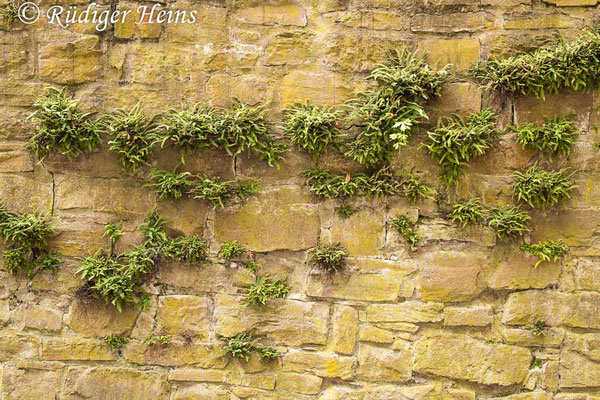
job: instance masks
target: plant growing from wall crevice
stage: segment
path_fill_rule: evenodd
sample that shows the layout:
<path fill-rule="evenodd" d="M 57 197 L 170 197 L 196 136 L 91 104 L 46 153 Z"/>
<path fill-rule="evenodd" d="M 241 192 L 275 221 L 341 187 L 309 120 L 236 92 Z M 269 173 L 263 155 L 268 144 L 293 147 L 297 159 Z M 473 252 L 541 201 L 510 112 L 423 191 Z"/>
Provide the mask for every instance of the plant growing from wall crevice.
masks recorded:
<path fill-rule="evenodd" d="M 418 243 L 422 236 L 417 232 L 415 228 L 415 224 L 410 221 L 406 215 L 402 215 L 395 218 L 392 222 L 393 226 L 397 231 L 405 240 L 409 247 L 411 251 L 415 251 Z"/>
<path fill-rule="evenodd" d="M 334 148 L 341 149 L 341 144 L 340 140 L 343 135 L 337 125 L 337 121 L 340 112 L 327 107 L 319 107 L 315 105 L 298 103 L 289 108 L 284 109 L 285 117 L 285 124 L 283 127 L 284 134 L 290 137 L 291 143 L 295 145 L 299 148 L 310 153 L 315 163 L 329 146 Z"/>
<path fill-rule="evenodd" d="M 453 222 L 458 223 L 464 228 L 468 225 L 475 225 L 482 224 L 485 219 L 485 212 L 486 210 L 480 199 L 476 198 L 461 202 L 454 205 L 452 210 L 447 217 Z"/>
<path fill-rule="evenodd" d="M 513 191 L 513 195 L 516 200 L 526 203 L 533 208 L 539 208 L 543 209 L 557 205 L 562 201 L 569 198 L 571 190 L 577 187 L 571 181 L 572 174 L 567 174 L 567 169 L 553 170 L 555 171 L 543 170 L 535 164 L 524 171 L 515 171 L 514 176 Z"/>
<path fill-rule="evenodd" d="M 144 185 L 144 187 L 149 187 L 154 188 L 157 195 L 158 200 L 173 200 L 178 199 L 188 192 L 192 184 L 191 180 L 189 179 L 190 173 L 186 172 L 177 173 L 177 166 L 171 171 L 162 169 L 154 170 L 149 173 L 148 177 L 151 182 Z"/>
<path fill-rule="evenodd" d="M 8 248 L 4 250 L 4 261 L 10 273 L 16 273 L 23 271 L 30 278 L 42 271 L 55 272 L 63 261 L 60 254 L 45 249 L 48 241 L 55 233 L 54 229 L 49 223 L 47 215 L 40 213 L 16 213 L 0 207 L 0 237 L 7 244 Z"/>
<path fill-rule="evenodd" d="M 221 244 L 221 248 L 220 249 L 219 254 L 224 260 L 231 261 L 237 259 L 243 255 L 248 253 L 248 249 L 243 245 L 236 240 L 229 242 L 225 242 Z"/>
<path fill-rule="evenodd" d="M 417 176 L 410 176 L 404 177 L 396 175 L 388 168 L 381 169 L 371 174 L 357 173 L 335 174 L 326 169 L 315 168 L 303 171 L 303 173 L 306 178 L 306 183 L 310 188 L 310 192 L 322 198 L 336 198 L 345 199 L 358 196 L 377 197 L 400 194 L 405 195 L 409 201 L 413 202 L 427 198 L 432 198 L 433 190 L 425 184 Z"/>
<path fill-rule="evenodd" d="M 536 336 L 543 336 L 547 335 L 549 327 L 549 326 L 546 325 L 544 320 L 538 320 L 534 323 L 525 325 L 525 329 L 530 330 L 533 335 Z"/>
<path fill-rule="evenodd" d="M 36 126 L 36 131 L 30 139 L 27 147 L 42 161 L 52 153 L 62 154 L 71 160 L 83 154 L 87 151 L 93 151 L 101 142 L 101 130 L 98 123 L 91 118 L 91 113 L 84 113 L 78 110 L 79 102 L 68 96 L 65 88 L 61 89 L 49 86 L 43 96 L 37 99 L 33 106 L 34 111 L 28 116 Z"/>
<path fill-rule="evenodd" d="M 328 272 L 333 273 L 338 271 L 343 267 L 347 253 L 346 251 L 340 243 L 326 243 L 319 239 L 316 247 L 315 247 L 309 251 L 309 263 L 317 266 Z"/>
<path fill-rule="evenodd" d="M 555 262 L 569 253 L 569 248 L 565 242 L 561 240 L 554 241 L 552 240 L 542 242 L 529 244 L 528 242 L 520 246 L 519 250 L 523 252 L 538 258 L 538 260 L 533 267 L 538 267 L 541 262 Z"/>
<path fill-rule="evenodd" d="M 507 240 L 516 238 L 522 236 L 530 230 L 528 224 L 531 218 L 526 212 L 522 211 L 518 205 L 505 208 L 496 207 L 491 209 L 487 221 L 487 226 L 495 231 L 495 235 L 498 239 Z"/>
<path fill-rule="evenodd" d="M 252 195 L 260 191 L 260 186 L 255 182 L 247 180 L 235 182 L 222 180 L 221 178 L 215 177 L 213 178 L 197 175 L 191 185 L 188 193 L 196 199 L 206 200 L 212 203 L 214 208 L 220 207 L 224 207 L 235 202 L 242 202 Z"/>
<path fill-rule="evenodd" d="M 205 240 L 198 236 L 179 236 L 181 237 L 168 238 L 161 247 L 161 251 L 165 256 L 175 260 L 187 263 L 209 263 L 208 256 L 208 246 Z"/>
<path fill-rule="evenodd" d="M 110 334 L 106 336 L 105 335 L 104 339 L 111 348 L 113 350 L 115 350 L 119 348 L 128 343 L 131 339 L 127 337 L 124 337 L 112 334 Z"/>
<path fill-rule="evenodd" d="M 485 154 L 493 145 L 494 140 L 499 136 L 496 127 L 496 116 L 490 109 L 485 109 L 477 113 L 470 114 L 466 120 L 457 115 L 453 118 L 440 118 L 435 130 L 428 132 L 427 141 L 423 144 L 433 159 L 442 167 L 441 178 L 448 185 L 456 184 L 458 178 L 467 162 L 474 158 Z"/>
<path fill-rule="evenodd" d="M 218 339 L 224 341 L 225 343 L 223 347 L 225 354 L 231 357 L 241 359 L 248 362 L 252 353 L 256 352 L 259 354 L 261 361 L 268 362 L 273 360 L 279 356 L 276 350 L 269 346 L 263 346 L 257 343 L 256 339 L 249 334 L 244 332 L 242 332 L 230 337 L 218 336 Z"/>
<path fill-rule="evenodd" d="M 422 120 L 427 119 L 427 115 L 419 103 L 440 95 L 440 91 L 447 78 L 448 68 L 434 69 L 427 65 L 423 56 L 418 56 L 407 51 L 389 51 L 387 64 L 377 65 L 368 78 L 378 84 L 377 88 L 360 92 L 346 103 L 350 110 L 348 121 L 358 133 L 346 143 L 345 155 L 362 164 L 369 166 L 385 165 L 390 161 L 393 154 L 401 147 L 406 145 Z"/>
<path fill-rule="evenodd" d="M 284 298 L 288 295 L 291 288 L 284 280 L 273 280 L 267 275 L 263 276 L 257 276 L 254 284 L 249 289 L 244 299 L 244 304 L 249 305 L 266 305 L 267 301 L 272 298 Z"/>
<path fill-rule="evenodd" d="M 148 164 L 148 161 L 154 150 L 155 143 L 160 140 L 156 123 L 154 118 L 147 118 L 141 109 L 140 102 L 129 110 L 120 109 L 109 115 L 104 117 L 101 123 L 102 129 L 107 132 L 110 137 L 109 143 L 110 147 L 109 149 L 118 155 L 122 166 L 127 169 L 134 170 L 141 166 Z"/>
<path fill-rule="evenodd" d="M 502 59 L 490 59 L 479 63 L 471 71 L 476 80 L 490 88 L 505 94 L 516 94 L 533 95 L 544 100 L 546 93 L 556 93 L 561 89 L 565 88 L 588 91 L 597 88 L 600 83 L 600 60 L 598 56 L 600 49 L 600 31 L 596 29 L 588 29 L 570 44 L 562 39 L 555 45 L 545 46 L 532 52 Z"/>
<path fill-rule="evenodd" d="M 569 155 L 575 142 L 575 138 L 579 133 L 574 122 L 562 117 L 556 117 L 554 118 L 547 118 L 546 123 L 540 126 L 534 123 L 530 123 L 519 127 L 511 126 L 510 129 L 514 134 L 516 141 L 523 149 L 530 148 L 541 152 L 546 155 L 551 159 L 555 156 Z"/>
<path fill-rule="evenodd" d="M 164 335 L 154 335 L 154 334 L 150 332 L 143 338 L 143 343 L 152 346 L 157 344 L 164 345 L 169 344 L 171 341 L 171 335 L 166 334 Z"/>

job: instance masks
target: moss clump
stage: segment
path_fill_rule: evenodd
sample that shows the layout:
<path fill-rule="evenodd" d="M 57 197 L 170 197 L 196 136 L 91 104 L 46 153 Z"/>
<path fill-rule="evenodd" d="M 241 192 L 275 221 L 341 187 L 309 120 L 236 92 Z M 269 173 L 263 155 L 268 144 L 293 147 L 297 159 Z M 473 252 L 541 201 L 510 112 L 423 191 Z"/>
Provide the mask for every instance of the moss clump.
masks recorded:
<path fill-rule="evenodd" d="M 567 88 L 574 90 L 591 90 L 598 87 L 600 80 L 600 31 L 596 29 L 585 32 L 570 44 L 561 39 L 557 44 L 540 48 L 532 52 L 502 59 L 492 59 L 481 62 L 472 69 L 473 76 L 481 83 L 502 93 L 518 93 L 526 95 L 532 95 L 543 99 L 546 93 L 557 93 L 560 89 Z"/>
<path fill-rule="evenodd" d="M 342 268 L 347 254 L 345 249 L 338 243 L 327 244 L 319 240 L 317 246 L 309 251 L 309 262 L 329 272 L 335 272 Z"/>
<path fill-rule="evenodd" d="M 260 276 L 256 278 L 255 282 L 249 289 L 244 300 L 244 304 L 249 305 L 266 305 L 267 301 L 272 298 L 285 298 L 288 294 L 291 288 L 284 280 L 271 280 L 269 276 Z"/>
<path fill-rule="evenodd" d="M 465 122 L 459 115 L 454 118 L 441 118 L 436 129 L 429 132 L 424 146 L 429 152 L 433 160 L 437 162 L 442 168 L 441 178 L 448 185 L 455 184 L 462 171 L 464 165 L 473 158 L 483 155 L 492 147 L 494 140 L 499 136 L 495 125 L 496 121 L 496 116 L 491 110 L 485 109 L 477 113 L 470 114 Z"/>
<path fill-rule="evenodd" d="M 345 153 L 348 157 L 362 164 L 373 166 L 389 163 L 393 154 L 401 147 L 406 145 L 421 121 L 427 118 L 425 111 L 418 103 L 423 102 L 440 95 L 440 91 L 447 78 L 448 72 L 446 67 L 440 70 L 429 67 L 426 63 L 424 57 L 405 51 L 388 52 L 388 63 L 377 66 L 371 73 L 369 79 L 377 83 L 377 88 L 360 92 L 346 103 L 350 109 L 349 123 L 358 133 L 347 142 Z"/>
<path fill-rule="evenodd" d="M 485 218 L 485 208 L 480 199 L 475 198 L 454 205 L 452 210 L 447 217 L 453 222 L 459 223 L 463 228 L 470 224 L 482 224 Z"/>
<path fill-rule="evenodd" d="M 499 207 L 491 209 L 487 221 L 487 226 L 494 230 L 497 238 L 506 240 L 515 238 L 523 235 L 530 230 L 528 224 L 531 218 L 526 212 L 522 211 L 518 205 L 507 208 L 499 208 Z"/>
<path fill-rule="evenodd" d="M 153 152 L 155 143 L 160 139 L 157 132 L 157 127 L 153 118 L 147 118 L 141 109 L 139 102 L 136 106 L 129 110 L 121 109 L 112 114 L 105 117 L 102 122 L 102 127 L 110 136 L 110 150 L 118 154 L 123 168 L 134 170 L 143 165 L 147 165 L 149 159 Z"/>
<path fill-rule="evenodd" d="M 519 247 L 520 251 L 539 258 L 533 267 L 538 267 L 541 262 L 555 262 L 569 253 L 569 248 L 566 243 L 561 240 L 554 241 L 551 240 L 543 242 L 530 244 L 525 243 Z"/>
<path fill-rule="evenodd" d="M 28 148 L 32 150 L 40 160 L 44 160 L 49 154 L 54 153 L 62 154 L 71 160 L 81 155 L 86 151 L 91 151 L 101 143 L 101 130 L 98 123 L 90 118 L 91 113 L 84 113 L 78 110 L 79 101 L 75 100 L 68 96 L 65 89 L 51 87 L 46 90 L 46 93 L 33 104 L 34 112 L 27 118 L 32 120 L 36 126 L 36 131 L 29 141 Z"/>
<path fill-rule="evenodd" d="M 349 174 L 333 174 L 329 170 L 317 168 L 314 168 L 309 170 L 303 171 L 307 183 L 310 187 L 310 191 L 320 197 L 325 198 L 339 198 L 344 199 L 358 196 L 377 197 L 387 195 L 404 194 L 410 201 L 415 202 L 420 199 L 431 198 L 433 191 L 417 177 L 413 176 L 404 177 L 395 175 L 389 168 L 381 169 L 371 174 L 357 173 Z"/>
<path fill-rule="evenodd" d="M 570 181 L 571 175 L 566 174 L 566 169 L 551 171 L 540 169 L 536 164 L 522 172 L 520 171 L 515 171 L 513 189 L 513 196 L 518 200 L 526 203 L 533 208 L 540 208 L 544 209 L 553 206 L 570 197 L 570 191 L 577 187 Z"/>
<path fill-rule="evenodd" d="M 556 117 L 554 118 L 548 118 L 545 124 L 541 126 L 534 123 L 527 124 L 520 127 L 510 127 L 511 131 L 513 132 L 517 143 L 521 145 L 523 149 L 530 148 L 541 152 L 552 158 L 552 156 L 570 155 L 576 137 L 579 133 L 575 126 L 575 123 L 562 117 Z"/>
<path fill-rule="evenodd" d="M 392 222 L 394 227 L 398 232 L 406 241 L 409 247 L 412 251 L 416 250 L 417 245 L 422 236 L 417 232 L 415 228 L 415 224 L 410 222 L 407 216 L 402 215 L 395 218 Z"/>
<path fill-rule="evenodd" d="M 22 214 L 13 212 L 0 208 L 0 237 L 8 246 L 3 255 L 5 264 L 10 272 L 15 273 L 23 271 L 31 278 L 40 271 L 47 271 L 52 272 L 56 271 L 62 262 L 61 255 L 44 249 L 48 241 L 55 233 L 54 228 L 49 224 L 47 216 L 41 213 Z"/>
<path fill-rule="evenodd" d="M 299 148 L 308 152 L 312 155 L 313 161 L 316 161 L 325 151 L 328 146 L 340 148 L 340 140 L 343 136 L 340 130 L 337 126 L 337 120 L 339 117 L 339 112 L 326 107 L 321 108 L 315 105 L 303 104 L 296 104 L 290 108 L 284 110 L 285 116 L 285 124 L 283 128 L 284 133 L 290 137 L 291 143 L 295 145 Z"/>

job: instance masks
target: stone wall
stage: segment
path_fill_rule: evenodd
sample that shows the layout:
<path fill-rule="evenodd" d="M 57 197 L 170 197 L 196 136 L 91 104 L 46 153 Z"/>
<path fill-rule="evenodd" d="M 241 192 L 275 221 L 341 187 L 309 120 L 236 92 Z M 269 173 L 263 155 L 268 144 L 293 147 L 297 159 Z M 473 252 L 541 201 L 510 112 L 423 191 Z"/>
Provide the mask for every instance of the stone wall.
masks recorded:
<path fill-rule="evenodd" d="M 217 0 L 173 3 L 174 7 L 199 10 L 196 25 L 137 25 L 131 19 L 98 34 L 90 24 L 63 29 L 42 20 L 31 26 L 2 24 L 0 66 L 0 202 L 11 210 L 49 212 L 58 233 L 51 246 L 67 259 L 56 274 L 42 273 L 31 279 L 0 270 L 0 354 L 2 399 L 415 399 L 457 399 L 494 398 L 578 400 L 600 396 L 600 274 L 598 244 L 600 233 L 600 154 L 593 148 L 600 98 L 596 94 L 564 92 L 541 100 L 528 97 L 500 98 L 471 82 L 466 71 L 476 60 L 533 48 L 552 40 L 557 32 L 568 38 L 600 20 L 598 0 L 318 0 L 278 1 Z M 430 109 L 430 118 L 492 107 L 501 115 L 501 128 L 512 122 L 542 121 L 544 116 L 573 114 L 582 132 L 570 157 L 557 163 L 576 168 L 577 190 L 564 207 L 533 212 L 531 240 L 565 239 L 572 254 L 561 262 L 533 267 L 533 260 L 517 251 L 519 243 L 498 242 L 486 228 L 460 228 L 446 219 L 447 207 L 432 200 L 413 205 L 399 198 L 356 201 L 360 210 L 345 221 L 336 215 L 334 201 L 322 201 L 310 195 L 299 172 L 313 163 L 308 155 L 291 151 L 279 169 L 270 168 L 251 154 L 233 159 L 218 151 L 190 155 L 183 169 L 226 178 L 252 178 L 261 183 L 262 192 L 244 204 L 217 210 L 197 199 L 157 203 L 154 193 L 142 187 L 149 168 L 133 173 L 123 172 L 115 155 L 103 148 L 72 162 L 53 156 L 40 165 L 24 147 L 34 128 L 26 118 L 33 102 L 47 84 L 67 85 L 87 110 L 107 112 L 140 102 L 148 113 L 159 113 L 167 107 L 204 101 L 226 106 L 234 96 L 250 104 L 264 104 L 275 127 L 281 119 L 281 108 L 303 99 L 322 105 L 339 105 L 355 90 L 366 87 L 365 76 L 390 47 L 427 51 L 429 63 L 453 63 L 456 74 Z M 241 267 L 222 265 L 193 266 L 163 261 L 146 289 L 153 293 L 149 310 L 126 309 L 121 313 L 100 301 L 84 303 L 74 293 L 82 283 L 76 274 L 81 257 L 111 246 L 102 235 L 105 223 L 123 220 L 127 234 L 118 242 L 124 249 L 136 241 L 135 228 L 156 205 L 176 233 L 204 235 L 215 252 L 224 240 L 238 240 L 253 251 L 263 273 L 286 278 L 293 289 L 286 299 L 274 299 L 264 308 L 244 307 L 239 300 L 254 281 L 253 273 Z M 472 163 L 456 188 L 445 193 L 448 201 L 478 196 L 491 205 L 512 205 L 510 186 L 512 171 L 533 163 L 538 155 L 520 149 L 507 134 L 491 153 Z M 248 329 L 282 353 L 275 362 L 241 361 L 224 357 L 218 335 L 231 335 Z M 341 242 L 351 254 L 345 270 L 333 276 L 307 265 L 307 250 L 315 245 L 318 237 Z M 437 165 L 429 159 L 417 138 L 393 159 L 394 168 L 415 173 L 444 194 Z M 413 253 L 387 224 L 400 211 L 419 218 L 423 241 Z M 179 154 L 163 150 L 152 161 L 153 167 L 174 167 Z M 120 351 L 112 351 L 102 338 L 111 333 L 133 338 Z M 141 341 L 150 332 L 174 337 L 169 345 L 149 346 Z M 542 318 L 550 326 L 547 336 L 535 336 L 523 326 Z M 330 155 L 321 164 L 354 171 L 359 167 Z M 114 2 L 103 7 L 136 8 L 137 2 Z"/>

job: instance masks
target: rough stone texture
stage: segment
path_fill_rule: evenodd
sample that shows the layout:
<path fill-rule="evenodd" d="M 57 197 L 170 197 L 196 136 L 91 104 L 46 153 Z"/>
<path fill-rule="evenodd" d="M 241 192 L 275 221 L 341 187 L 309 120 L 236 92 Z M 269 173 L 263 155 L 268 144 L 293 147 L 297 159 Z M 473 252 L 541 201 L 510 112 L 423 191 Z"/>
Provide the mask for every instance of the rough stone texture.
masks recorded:
<path fill-rule="evenodd" d="M 456 334 L 431 334 L 419 339 L 415 344 L 415 358 L 414 370 L 447 377 L 467 380 L 487 385 L 494 384 L 507 386 L 522 383 L 527 374 L 532 357 L 530 352 L 526 349 L 502 344 L 497 345 L 487 344 L 479 340 Z"/>
<path fill-rule="evenodd" d="M 198 11 L 195 24 L 139 23 L 138 2 L 125 0 L 99 4 L 97 10 L 131 10 L 131 14 L 99 34 L 92 24 L 73 24 L 65 30 L 44 19 L 32 25 L 0 21 L 0 205 L 12 211 L 48 213 L 57 232 L 47 247 L 63 254 L 64 262 L 56 273 L 43 272 L 32 278 L 8 272 L 0 255 L 0 399 L 110 400 L 115 399 L 200 400 L 597 400 L 600 384 L 600 159 L 594 127 L 600 124 L 600 94 L 565 90 L 539 98 L 496 94 L 474 82 L 468 70 L 481 59 L 531 50 L 561 34 L 568 40 L 600 20 L 599 0 L 224 0 L 159 2 L 170 9 Z M 214 209 L 210 203 L 190 198 L 160 202 L 145 184 L 152 168 L 172 170 L 182 159 L 177 148 L 158 145 L 147 166 L 125 172 L 107 142 L 91 153 L 73 160 L 53 154 L 40 163 L 26 146 L 34 128 L 30 108 L 47 85 L 64 86 L 95 117 L 139 102 L 148 116 L 201 102 L 227 108 L 235 97 L 252 106 L 263 105 L 271 128 L 280 134 L 284 108 L 300 101 L 339 108 L 354 92 L 372 87 L 366 76 L 385 59 L 387 49 L 418 51 L 434 69 L 453 63 L 451 79 L 426 106 L 429 119 L 410 142 L 391 157 L 394 172 L 416 174 L 436 190 L 436 198 L 413 204 L 401 197 L 350 200 L 357 211 L 345 220 L 335 212 L 340 203 L 310 195 L 301 172 L 316 165 L 344 172 L 365 171 L 362 166 L 331 149 L 315 163 L 307 153 L 291 148 L 278 168 L 271 168 L 252 151 L 233 157 L 218 149 L 189 153 L 178 170 L 233 180 L 256 179 L 262 191 L 240 204 Z M 148 309 L 126 308 L 122 311 L 84 294 L 78 272 L 82 257 L 111 248 L 103 235 L 105 224 L 122 220 L 125 234 L 115 245 L 118 253 L 143 240 L 134 229 L 154 207 L 167 221 L 168 235 L 200 235 L 209 242 L 212 264 L 195 265 L 161 258 L 142 286 L 151 295 Z M 470 161 L 456 187 L 445 188 L 438 176 L 440 168 L 419 145 L 440 117 L 473 113 L 491 107 L 498 115 L 498 128 L 544 121 L 546 117 L 571 115 L 580 131 L 571 155 L 550 160 L 518 145 L 511 134 L 502 135 L 488 154 Z M 537 161 L 544 166 L 572 168 L 577 187 L 569 201 L 544 211 L 528 210 L 532 218 L 526 243 L 562 238 L 570 247 L 570 254 L 559 262 L 533 266 L 535 260 L 517 250 L 522 241 L 500 241 L 484 226 L 462 228 L 446 219 L 453 202 L 478 196 L 489 206 L 511 206 L 513 172 Z M 266 364 L 255 352 L 248 362 L 226 356 L 221 337 L 249 331 L 260 345 L 272 345 L 281 356 Z M 265 306 L 244 306 L 244 296 L 259 274 L 285 279 L 292 287 L 286 299 L 270 299 Z M 307 251 L 319 240 L 341 243 L 350 253 L 341 271 L 331 275 L 309 263 Z M 236 239 L 251 250 L 243 257 L 261 263 L 256 273 L 216 256 L 222 242 Z M 399 214 L 408 214 L 423 237 L 416 251 L 409 251 L 390 223 Z M 171 335 L 171 343 L 152 345 L 142 342 L 147 334 Z M 111 349 L 104 338 L 111 333 L 131 339 L 118 349 Z M 526 325 L 542 319 L 549 327 L 546 335 L 536 337 Z M 68 6 L 63 0 L 38 2 L 43 12 L 53 4 Z M 68 4 L 85 7 L 88 2 L 77 0 Z M 542 362 L 541 368 L 531 366 L 533 357 Z"/>

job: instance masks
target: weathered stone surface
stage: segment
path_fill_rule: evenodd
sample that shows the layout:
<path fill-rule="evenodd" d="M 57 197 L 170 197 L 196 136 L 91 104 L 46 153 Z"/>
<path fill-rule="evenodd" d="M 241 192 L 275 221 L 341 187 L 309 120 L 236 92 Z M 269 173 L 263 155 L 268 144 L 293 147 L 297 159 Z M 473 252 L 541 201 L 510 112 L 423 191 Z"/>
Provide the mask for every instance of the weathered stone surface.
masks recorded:
<path fill-rule="evenodd" d="M 480 44 L 478 39 L 433 39 L 419 43 L 419 49 L 426 54 L 427 62 L 431 65 L 442 67 L 451 63 L 454 69 L 460 71 L 466 71 L 475 63 L 479 60 Z"/>
<path fill-rule="evenodd" d="M 173 341 L 164 345 L 160 344 L 150 345 L 139 342 L 131 342 L 123 347 L 123 357 L 130 362 L 137 364 L 143 364 L 167 366 L 195 366 L 203 368 L 223 368 L 227 363 L 227 359 L 221 349 L 214 346 L 201 343 L 194 343 L 190 344 Z"/>
<path fill-rule="evenodd" d="M 164 400 L 168 399 L 168 394 L 166 378 L 161 374 L 153 372 L 138 371 L 133 369 L 96 367 L 98 368 L 71 368 L 67 371 L 65 385 L 64 398 L 69 400 L 98 399 L 121 399 L 125 400 L 148 399 Z"/>
<path fill-rule="evenodd" d="M 371 256 L 380 254 L 384 241 L 384 222 L 383 213 L 369 209 L 363 209 L 353 214 L 345 219 L 335 217 L 330 227 L 332 241 L 341 243 L 347 250 L 349 255 L 356 256 Z"/>
<path fill-rule="evenodd" d="M 250 307 L 242 305 L 242 297 L 220 294 L 215 296 L 215 307 L 214 316 L 216 333 L 225 336 L 231 336 L 250 329 L 259 334 L 265 335 L 272 341 L 296 345 L 311 344 L 325 344 L 327 340 L 329 312 L 327 304 L 313 303 L 287 299 L 270 299 L 267 305 L 261 307 L 257 306 Z"/>
<path fill-rule="evenodd" d="M 367 325 L 369 326 L 362 326 L 360 330 L 359 339 L 361 341 L 367 342 L 382 343 L 393 343 L 395 337 L 393 333 L 387 330 L 383 329 L 373 326 Z"/>
<path fill-rule="evenodd" d="M 542 0 L 546 3 L 552 4 L 558 6 L 558 7 L 581 6 L 593 6 L 597 4 L 598 4 L 598 0 Z"/>
<path fill-rule="evenodd" d="M 479 12 L 477 13 L 468 13 L 464 14 L 458 13 L 446 13 L 442 15 L 436 15 L 418 14 L 413 17 L 411 28 L 412 32 L 441 32 L 445 33 L 452 32 L 474 32 L 493 27 L 494 22 L 490 14 Z"/>
<path fill-rule="evenodd" d="M 40 48 L 40 76 L 42 80 L 62 84 L 78 84 L 93 81 L 102 76 L 102 57 L 99 40 L 98 36 L 75 36 L 67 42 L 53 41 Z"/>
<path fill-rule="evenodd" d="M 547 14 L 545 15 L 519 15 L 512 17 L 504 22 L 504 28 L 508 30 L 515 29 L 538 29 L 561 28 L 570 28 L 579 25 L 579 20 L 560 14 Z"/>
<path fill-rule="evenodd" d="M 553 291 L 532 290 L 513 293 L 509 296 L 504 309 L 503 322 L 510 325 L 523 325 L 543 320 L 550 326 L 563 325 L 578 328 L 587 328 L 598 329 L 600 325 L 600 316 L 597 311 L 600 300 L 600 294 L 594 293 L 565 293 Z"/>
<path fill-rule="evenodd" d="M 458 379 L 463 379 L 483 384 L 494 384 L 506 386 L 521 383 L 526 377 L 532 357 L 528 350 L 513 346 L 487 344 L 475 339 L 455 334 L 434 333 L 426 335 L 415 343 L 414 352 L 415 352 L 414 367 L 415 371 Z"/>
<path fill-rule="evenodd" d="M 109 212 L 122 215 L 146 215 L 148 211 L 153 209 L 155 204 L 154 195 L 140 187 L 137 181 L 96 179 L 92 178 L 85 179 L 75 176 L 64 175 L 56 177 L 56 208 L 60 210 L 89 210 L 97 212 Z"/>
<path fill-rule="evenodd" d="M 163 282 L 179 290 L 183 290 L 187 293 L 191 293 L 204 295 L 207 292 L 236 293 L 239 287 L 249 287 L 255 280 L 252 274 L 244 268 L 238 267 L 226 267 L 216 263 L 194 267 L 185 264 L 174 262 L 165 262 L 163 261 L 160 266 L 160 277 Z"/>
<path fill-rule="evenodd" d="M 62 313 L 58 310 L 42 306 L 31 304 L 26 304 L 18 307 L 14 312 L 13 316 L 16 325 L 23 329 L 33 329 L 43 331 L 56 332 L 61 330 L 62 324 Z"/>
<path fill-rule="evenodd" d="M 210 301 L 207 297 L 187 296 L 175 295 L 177 296 L 162 296 L 159 298 L 157 314 L 157 328 L 161 333 L 176 335 L 186 335 L 195 336 L 204 339 L 208 338 L 210 330 Z"/>
<path fill-rule="evenodd" d="M 18 360 L 29 359 L 36 357 L 39 353 L 40 343 L 40 339 L 34 336 L 22 334 L 14 331 L 4 330 L 0 336 L 0 360 L 8 360 L 14 358 Z"/>
<path fill-rule="evenodd" d="M 347 84 L 341 75 L 324 72 L 315 72 L 309 71 L 295 70 L 284 76 L 281 82 L 281 91 L 280 95 L 282 105 L 287 107 L 299 102 L 309 101 L 318 105 L 323 105 L 332 106 L 341 103 L 347 99 L 352 91 Z"/>
<path fill-rule="evenodd" d="M 412 352 L 409 350 L 402 350 L 396 351 L 365 344 L 361 344 L 358 354 L 358 367 L 357 374 L 359 378 L 366 381 L 385 382 L 399 382 L 409 380 L 412 375 Z"/>
<path fill-rule="evenodd" d="M 573 388 L 596 387 L 600 381 L 600 362 L 591 360 L 583 354 L 571 351 L 566 351 L 561 355 L 560 372 L 560 388 Z"/>
<path fill-rule="evenodd" d="M 59 360 L 64 361 L 75 360 L 90 361 L 95 360 L 99 361 L 116 360 L 116 355 L 110 349 L 106 342 L 98 340 L 92 340 L 72 338 L 52 338 L 42 340 L 41 358 L 48 360 Z"/>
<path fill-rule="evenodd" d="M 481 327 L 491 325 L 493 321 L 493 313 L 491 307 L 481 306 L 469 308 L 457 307 L 446 307 L 444 310 L 444 324 L 450 326 L 472 326 Z"/>
<path fill-rule="evenodd" d="M 311 58 L 310 45 L 310 36 L 302 34 L 296 34 L 284 33 L 276 36 L 270 41 L 267 47 L 265 57 L 265 65 L 300 65 L 306 63 Z"/>
<path fill-rule="evenodd" d="M 307 22 L 307 19 L 305 11 L 299 7 L 291 5 L 284 5 L 280 6 L 267 6 L 242 9 L 237 13 L 236 18 L 239 22 L 251 24 L 280 25 L 305 26 Z"/>
<path fill-rule="evenodd" d="M 308 196 L 304 195 L 293 189 L 283 188 L 277 191 L 265 192 L 248 200 L 246 204 L 238 208 L 218 210 L 215 217 L 215 233 L 218 241 L 226 241 L 237 240 L 247 246 L 250 250 L 262 252 L 282 249 L 297 250 L 306 249 L 316 245 L 319 229 L 319 219 L 316 206 Z"/>
<path fill-rule="evenodd" d="M 310 296 L 316 297 L 371 301 L 391 301 L 395 300 L 399 297 L 409 297 L 413 294 L 414 285 L 406 277 L 407 274 L 403 271 L 396 271 L 384 270 L 382 274 L 359 274 L 351 273 L 345 276 L 337 273 L 334 277 L 314 274 L 309 276 L 306 292 Z"/>
<path fill-rule="evenodd" d="M 358 328 L 358 313 L 354 308 L 340 305 L 334 307 L 333 316 L 333 328 L 332 332 L 333 342 L 333 347 L 334 351 L 340 354 L 353 354 L 355 346 Z"/>
<path fill-rule="evenodd" d="M 366 310 L 366 317 L 369 322 L 408 322 L 412 323 L 429 322 L 437 322 L 442 320 L 443 305 L 439 303 L 424 303 L 410 301 L 397 304 L 381 304 L 369 305 Z"/>
<path fill-rule="evenodd" d="M 422 400 L 432 400 L 441 397 L 441 391 L 439 386 L 432 384 L 427 384 L 407 386 L 389 385 L 380 385 L 366 386 L 359 389 L 355 389 L 344 386 L 333 386 L 324 391 L 318 400 L 403 400 L 407 399 Z"/>
<path fill-rule="evenodd" d="M 481 271 L 486 262 L 484 257 L 471 254 L 467 256 L 463 253 L 447 251 L 443 251 L 426 256 L 427 265 L 423 266 L 420 278 L 419 276 L 417 287 L 424 301 L 453 302 L 467 301 L 476 298 L 483 290 L 485 286 L 481 278 Z"/>
<path fill-rule="evenodd" d="M 283 358 L 283 371 L 301 372 L 303 373 L 308 372 L 324 378 L 340 378 L 344 380 L 352 378 L 354 374 L 353 369 L 356 362 L 356 357 L 336 356 L 331 354 L 300 351 L 294 351 L 286 354 Z"/>
<path fill-rule="evenodd" d="M 501 260 L 497 265 L 493 267 L 486 279 L 489 287 L 495 289 L 519 289 L 544 288 L 557 283 L 560 275 L 561 267 L 561 263 L 541 263 L 537 268 L 533 266 L 537 263 L 537 258 L 527 257 L 520 253 L 514 253 L 506 260 Z"/>
<path fill-rule="evenodd" d="M 317 376 L 288 372 L 281 372 L 277 374 L 276 389 L 285 392 L 290 392 L 304 394 L 317 394 L 320 390 L 322 385 L 323 379 Z"/>
<path fill-rule="evenodd" d="M 221 389 L 217 388 L 209 388 L 203 385 L 196 385 L 188 387 L 181 387 L 177 389 L 171 399 L 174 400 L 228 400 L 230 397 L 226 390 Z"/>
<path fill-rule="evenodd" d="M 61 390 L 61 385 L 62 371 L 55 369 L 45 369 L 41 368 L 27 369 L 4 369 L 2 375 L 2 389 L 3 399 L 49 399 L 58 398 Z"/>
<path fill-rule="evenodd" d="M 106 305 L 102 300 L 75 300 L 71 305 L 68 313 L 65 317 L 65 322 L 68 327 L 74 331 L 86 337 L 103 337 L 109 334 L 122 335 L 128 335 L 132 330 L 139 312 L 138 308 L 132 307 L 126 307 L 121 314 L 113 305 Z"/>

